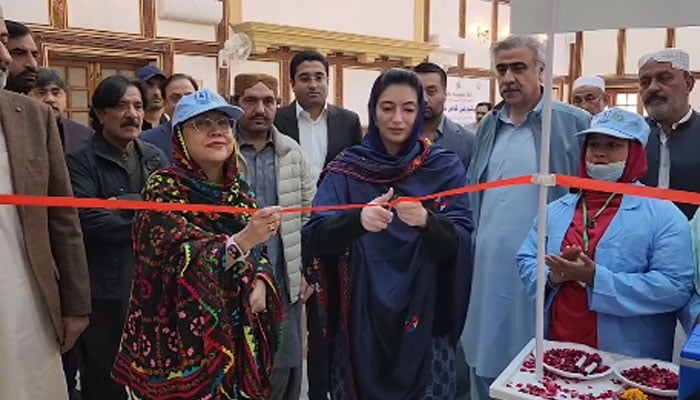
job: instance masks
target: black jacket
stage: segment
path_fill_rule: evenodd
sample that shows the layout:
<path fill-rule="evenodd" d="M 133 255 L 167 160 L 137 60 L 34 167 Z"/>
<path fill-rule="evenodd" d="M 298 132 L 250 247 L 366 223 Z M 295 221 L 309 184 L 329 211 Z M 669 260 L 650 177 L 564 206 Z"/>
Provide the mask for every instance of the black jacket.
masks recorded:
<path fill-rule="evenodd" d="M 348 147 L 359 144 L 362 140 L 362 129 L 358 114 L 352 111 L 331 105 L 328 105 L 327 119 L 328 139 L 327 155 L 324 165 L 331 161 L 343 150 Z M 274 122 L 275 126 L 283 133 L 289 136 L 299 143 L 300 137 L 297 116 L 296 102 L 292 102 L 289 106 L 278 108 Z"/>
<path fill-rule="evenodd" d="M 90 276 L 92 299 L 127 301 L 133 276 L 134 256 L 132 241 L 132 225 L 134 212 L 127 210 L 81 209 L 79 213 L 84 238 Z M 96 133 L 90 143 L 82 149 L 67 156 L 67 163 L 75 196 L 90 198 L 111 198 L 139 200 L 147 177 L 153 172 L 167 165 L 166 156 L 156 147 L 140 140 L 135 141 L 135 148 L 140 156 L 140 163 L 143 174 L 143 181 L 140 187 L 131 187 L 128 171 L 122 165 L 111 144 L 106 141 L 101 133 Z"/>
<path fill-rule="evenodd" d="M 67 118 L 60 118 L 58 126 L 60 132 L 65 154 L 69 154 L 80 150 L 90 143 L 91 138 L 93 137 L 94 131 L 90 128 Z"/>

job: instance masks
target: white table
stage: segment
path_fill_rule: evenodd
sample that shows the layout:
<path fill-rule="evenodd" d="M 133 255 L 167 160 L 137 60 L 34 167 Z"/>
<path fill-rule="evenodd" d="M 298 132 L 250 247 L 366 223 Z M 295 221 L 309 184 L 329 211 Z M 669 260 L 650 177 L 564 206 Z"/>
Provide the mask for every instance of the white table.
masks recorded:
<path fill-rule="evenodd" d="M 610 394 L 619 392 L 625 388 L 615 377 L 613 373 L 604 378 L 578 382 L 551 374 L 547 374 L 544 379 L 550 385 L 559 385 L 555 395 L 534 396 L 530 394 L 527 385 L 535 385 L 541 388 L 545 388 L 544 384 L 536 380 L 534 369 L 534 355 L 535 339 L 533 338 L 522 350 L 500 376 L 494 382 L 490 388 L 490 396 L 495 399 L 506 400 L 542 400 L 543 398 L 551 400 L 593 400 L 614 399 Z M 606 353 L 615 361 L 627 358 L 616 354 Z M 529 359 L 533 367 L 529 368 L 524 366 Z"/>

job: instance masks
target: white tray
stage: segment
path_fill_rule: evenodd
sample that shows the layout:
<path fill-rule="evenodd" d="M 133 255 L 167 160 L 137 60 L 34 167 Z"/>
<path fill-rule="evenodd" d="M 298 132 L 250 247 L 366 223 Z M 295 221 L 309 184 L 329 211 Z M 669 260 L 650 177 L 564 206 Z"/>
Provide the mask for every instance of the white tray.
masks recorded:
<path fill-rule="evenodd" d="M 636 387 L 646 393 L 666 397 L 678 397 L 678 390 L 664 390 L 651 387 L 635 382 L 624 377 L 621 373 L 625 370 L 642 366 L 650 366 L 654 364 L 658 365 L 659 367 L 668 369 L 679 375 L 679 367 L 673 364 L 667 362 L 650 359 L 628 359 L 618 361 L 613 367 L 614 372 L 617 377 L 628 386 Z"/>
<path fill-rule="evenodd" d="M 525 361 L 532 357 L 532 353 L 535 347 L 535 339 L 533 338 L 512 361 L 511 363 L 490 387 L 490 397 L 503 400 L 543 400 L 542 397 L 535 396 L 522 392 L 518 385 L 524 387 L 529 384 L 543 386 L 536 379 L 534 371 L 522 367 Z M 569 392 L 567 393 L 561 392 L 552 398 L 559 400 L 575 400 L 579 398 L 572 393 L 598 396 L 610 391 L 619 392 L 625 388 L 623 384 L 612 375 L 606 377 L 585 381 L 576 381 L 571 379 L 560 377 L 553 378 L 553 382 Z M 627 358 L 626 357 L 609 353 L 604 353 L 614 361 Z"/>
<path fill-rule="evenodd" d="M 574 373 L 561 370 L 553 366 L 544 363 L 544 367 L 548 370 L 560 376 L 565 378 L 585 380 L 593 380 L 608 377 L 612 372 L 612 367 L 615 362 L 608 354 L 601 351 L 582 344 L 553 341 L 545 341 L 545 352 L 552 349 L 571 349 L 583 351 L 587 353 L 600 355 L 604 366 L 610 367 L 604 372 L 586 375 L 578 373 Z"/>

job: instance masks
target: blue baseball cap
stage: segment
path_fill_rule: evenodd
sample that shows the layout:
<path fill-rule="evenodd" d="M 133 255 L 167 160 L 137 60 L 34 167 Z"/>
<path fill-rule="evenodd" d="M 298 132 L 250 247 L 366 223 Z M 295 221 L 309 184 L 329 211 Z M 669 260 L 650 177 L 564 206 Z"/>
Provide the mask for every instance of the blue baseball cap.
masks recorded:
<path fill-rule="evenodd" d="M 234 120 L 240 119 L 243 114 L 243 110 L 236 106 L 231 105 L 221 96 L 215 92 L 209 89 L 203 89 L 182 97 L 176 107 L 171 121 L 173 127 L 179 126 L 190 119 L 206 112 L 214 110 L 222 112 L 230 118 Z"/>
<path fill-rule="evenodd" d="M 615 107 L 606 110 L 592 120 L 590 128 L 576 134 L 580 136 L 584 136 L 593 133 L 598 133 L 629 140 L 635 140 L 639 142 L 645 147 L 650 133 L 650 126 L 641 115 L 619 108 Z"/>
<path fill-rule="evenodd" d="M 166 77 L 162 70 L 155 66 L 151 65 L 146 66 L 141 68 L 137 70 L 136 75 L 138 79 L 145 82 L 155 77 L 159 77 L 166 80 Z"/>

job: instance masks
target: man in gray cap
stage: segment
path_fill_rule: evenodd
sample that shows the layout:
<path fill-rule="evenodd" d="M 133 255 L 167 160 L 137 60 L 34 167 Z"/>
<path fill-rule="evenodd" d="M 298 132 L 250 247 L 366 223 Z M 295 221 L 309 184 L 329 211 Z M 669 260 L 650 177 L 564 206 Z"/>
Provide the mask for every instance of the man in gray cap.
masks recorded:
<path fill-rule="evenodd" d="M 647 185 L 696 192 L 700 192 L 700 125 L 700 115 L 690 107 L 689 96 L 694 86 L 695 80 L 690 71 L 689 54 L 679 49 L 665 49 L 657 52 L 645 55 L 639 61 L 639 85 L 640 97 L 650 117 L 651 133 L 646 147 L 649 169 L 643 183 Z M 698 206 L 686 204 L 676 204 L 690 220 L 694 214 Z"/>

